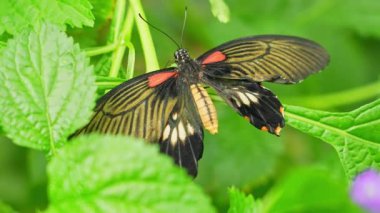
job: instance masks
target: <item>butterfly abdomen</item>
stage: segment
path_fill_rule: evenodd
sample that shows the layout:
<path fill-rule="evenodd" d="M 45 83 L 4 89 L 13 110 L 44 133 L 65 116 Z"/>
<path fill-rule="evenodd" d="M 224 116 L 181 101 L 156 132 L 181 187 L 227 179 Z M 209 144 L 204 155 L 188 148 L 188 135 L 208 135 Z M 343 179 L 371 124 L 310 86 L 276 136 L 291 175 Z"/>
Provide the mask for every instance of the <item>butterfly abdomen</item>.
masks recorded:
<path fill-rule="evenodd" d="M 210 98 L 206 90 L 199 84 L 193 84 L 189 87 L 191 88 L 191 93 L 193 97 L 194 101 L 204 127 L 206 129 L 212 134 L 213 134 L 217 133 L 218 129 L 218 123 L 216 111 L 215 107 Z"/>

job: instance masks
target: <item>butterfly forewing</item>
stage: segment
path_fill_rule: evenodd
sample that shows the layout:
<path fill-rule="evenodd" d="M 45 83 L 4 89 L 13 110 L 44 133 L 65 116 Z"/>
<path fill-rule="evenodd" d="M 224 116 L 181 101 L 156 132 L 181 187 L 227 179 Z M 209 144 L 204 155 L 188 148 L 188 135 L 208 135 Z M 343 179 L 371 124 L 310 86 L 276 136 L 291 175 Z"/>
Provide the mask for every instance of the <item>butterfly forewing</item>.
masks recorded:
<path fill-rule="evenodd" d="M 326 51 L 319 45 L 312 41 L 301 38 L 289 36 L 268 35 L 250 37 L 234 40 L 221 45 L 205 53 L 197 59 L 203 66 L 206 73 L 211 76 L 232 79 L 248 79 L 259 82 L 268 81 L 279 83 L 296 83 L 302 80 L 309 75 L 322 69 L 328 64 L 329 57 Z"/>
<path fill-rule="evenodd" d="M 174 69 L 167 69 L 142 75 L 124 83 L 113 89 L 99 100 L 93 116 L 90 122 L 76 133 L 76 135 L 94 132 L 109 134 L 121 134 L 144 138 L 155 143 L 161 136 L 164 127 L 177 101 L 176 79 L 174 75 L 178 72 Z M 154 87 L 148 86 L 154 83 Z"/>

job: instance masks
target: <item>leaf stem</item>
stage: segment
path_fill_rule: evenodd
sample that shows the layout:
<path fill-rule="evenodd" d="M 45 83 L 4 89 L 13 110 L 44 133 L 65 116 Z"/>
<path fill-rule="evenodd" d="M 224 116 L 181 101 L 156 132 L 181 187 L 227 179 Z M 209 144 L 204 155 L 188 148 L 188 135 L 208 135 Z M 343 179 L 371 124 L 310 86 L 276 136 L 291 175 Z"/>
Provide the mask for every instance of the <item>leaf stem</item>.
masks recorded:
<path fill-rule="evenodd" d="M 97 82 L 96 84 L 99 91 L 103 90 L 107 90 L 112 89 L 122 83 L 123 82 Z"/>
<path fill-rule="evenodd" d="M 128 55 L 128 59 L 126 73 L 126 79 L 128 80 L 132 78 L 133 78 L 134 69 L 135 57 L 135 50 L 134 46 L 131 42 L 127 42 L 126 45 L 127 46 L 129 50 Z"/>
<path fill-rule="evenodd" d="M 117 77 L 122 63 L 122 61 L 126 47 L 126 43 L 129 43 L 131 36 L 133 25 L 133 21 L 134 17 L 133 16 L 132 10 L 133 9 L 129 8 L 124 21 L 121 33 L 120 34 L 117 41 L 117 46 L 112 56 L 112 63 L 109 75 L 109 77 Z"/>
<path fill-rule="evenodd" d="M 295 105 L 301 105 L 305 107 L 308 107 L 322 109 L 327 109 L 352 104 L 370 99 L 380 95 L 380 82 L 376 82 L 364 86 L 348 90 L 346 90 L 325 95 L 321 95 L 304 97 L 300 97 L 290 98 L 286 99 L 286 101 Z"/>
<path fill-rule="evenodd" d="M 89 57 L 94 57 L 92 56 L 100 55 L 105 53 L 112 52 L 117 46 L 117 44 L 115 43 L 111 43 L 113 44 L 109 44 L 105 46 L 91 48 L 84 50 L 86 51 L 86 55 Z"/>
<path fill-rule="evenodd" d="M 123 18 L 125 17 L 126 4 L 126 0 L 117 0 L 115 6 L 115 13 L 113 19 L 114 21 L 112 22 L 110 32 L 112 33 L 109 38 L 110 41 L 111 39 L 111 42 L 116 42 L 118 39 L 119 35 L 121 31 L 121 27 L 123 22 Z"/>
<path fill-rule="evenodd" d="M 97 76 L 96 80 L 96 84 L 99 90 L 106 90 L 111 89 L 124 82 L 125 80 L 126 79 L 118 78 L 114 78 L 101 76 Z"/>
<path fill-rule="evenodd" d="M 142 5 L 140 0 L 129 0 L 131 8 L 133 9 L 135 20 L 140 37 L 141 42 L 144 54 L 145 61 L 146 67 L 147 72 L 152 71 L 159 69 L 159 66 L 153 41 L 149 28 L 147 24 L 140 20 L 138 15 L 141 14 L 144 18 L 145 16 Z"/>

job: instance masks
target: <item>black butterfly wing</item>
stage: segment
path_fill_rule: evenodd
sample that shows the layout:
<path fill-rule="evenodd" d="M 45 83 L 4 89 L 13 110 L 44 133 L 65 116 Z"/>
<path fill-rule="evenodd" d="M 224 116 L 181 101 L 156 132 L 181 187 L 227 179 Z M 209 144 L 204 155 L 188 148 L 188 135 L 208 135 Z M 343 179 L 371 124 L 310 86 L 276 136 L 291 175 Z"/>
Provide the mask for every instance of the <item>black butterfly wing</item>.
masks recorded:
<path fill-rule="evenodd" d="M 267 81 L 279 83 L 296 83 L 304 79 L 309 75 L 322 69 L 328 64 L 329 56 L 323 47 L 312 41 L 297 37 L 289 36 L 267 35 L 248 37 L 230 41 L 215 48 L 205 53 L 196 60 L 204 67 L 204 72 L 211 76 L 230 79 L 249 79 L 253 81 L 260 82 Z"/>
<path fill-rule="evenodd" d="M 216 79 L 211 77 L 206 77 L 203 79 L 205 83 L 213 87 L 222 98 L 236 111 L 257 128 L 264 131 L 267 131 L 273 134 L 279 135 L 282 128 L 285 125 L 283 111 L 284 110 L 280 102 L 274 94 L 269 90 L 261 86 L 261 84 L 247 80 Z"/>
<path fill-rule="evenodd" d="M 76 135 L 96 132 L 106 134 L 120 134 L 143 138 L 152 142 L 157 142 L 160 138 L 169 116 L 177 101 L 176 76 L 178 72 L 174 67 L 145 74 L 132 79 L 121 84 L 99 99 L 92 118 L 88 124 L 74 134 Z"/>
<path fill-rule="evenodd" d="M 170 156 L 172 156 L 176 164 L 187 169 L 188 173 L 193 176 L 197 176 L 198 166 L 198 160 L 202 157 L 203 149 L 203 130 L 200 122 L 192 106 L 191 103 L 184 99 L 179 98 L 179 100 L 170 115 L 160 140 L 160 151 Z M 190 95 L 183 98 L 191 99 Z"/>

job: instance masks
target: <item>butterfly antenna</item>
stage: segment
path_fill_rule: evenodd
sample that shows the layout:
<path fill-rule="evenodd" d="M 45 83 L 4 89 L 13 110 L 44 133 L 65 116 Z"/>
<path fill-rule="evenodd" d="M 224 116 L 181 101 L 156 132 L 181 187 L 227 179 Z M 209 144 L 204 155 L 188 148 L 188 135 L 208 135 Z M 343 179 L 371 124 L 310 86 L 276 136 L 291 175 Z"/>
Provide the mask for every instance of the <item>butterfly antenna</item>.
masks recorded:
<path fill-rule="evenodd" d="M 185 27 L 187 20 L 187 7 L 185 7 L 184 18 L 183 25 L 181 33 L 181 44 L 180 42 L 181 45 L 181 49 L 183 46 L 183 38 Z"/>
<path fill-rule="evenodd" d="M 139 17 L 147 24 L 154 29 L 163 34 L 167 37 L 174 42 L 179 49 L 181 48 L 179 44 L 170 36 L 166 33 L 153 25 L 147 21 L 147 20 L 143 18 L 141 14 L 139 12 Z"/>

